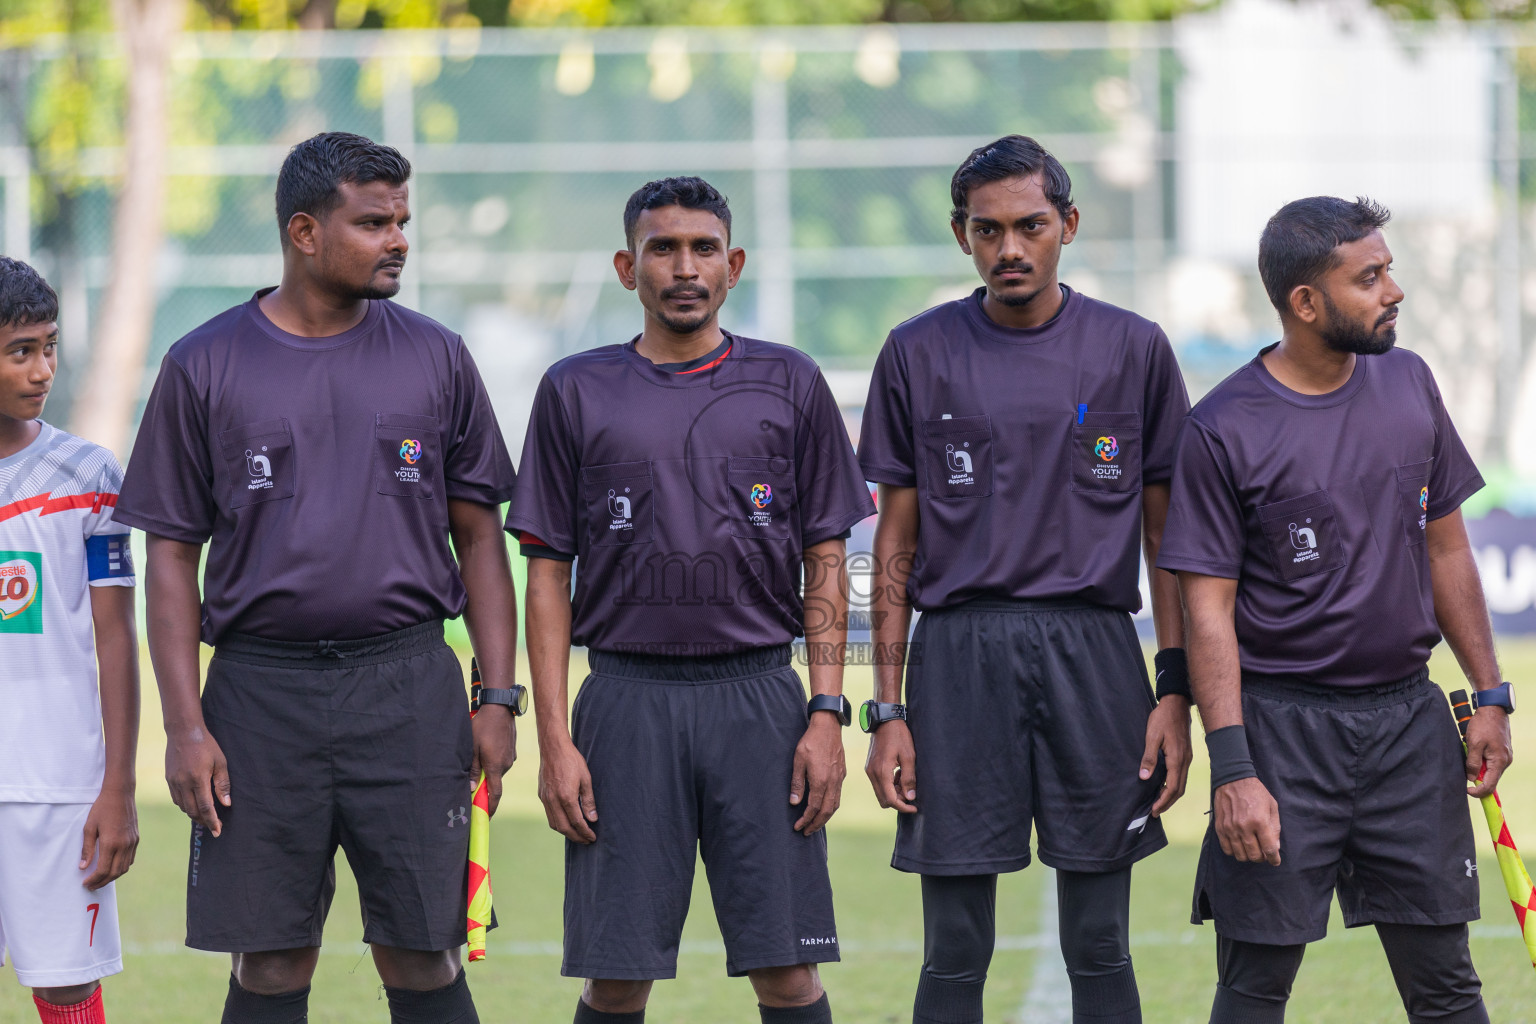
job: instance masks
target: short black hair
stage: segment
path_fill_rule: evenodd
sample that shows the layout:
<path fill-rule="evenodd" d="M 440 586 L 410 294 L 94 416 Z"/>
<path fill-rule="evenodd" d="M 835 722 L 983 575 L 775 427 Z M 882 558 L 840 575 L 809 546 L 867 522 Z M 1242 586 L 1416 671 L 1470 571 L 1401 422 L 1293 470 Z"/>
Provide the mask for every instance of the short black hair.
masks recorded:
<path fill-rule="evenodd" d="M 395 149 L 355 134 L 343 132 L 325 132 L 294 145 L 285 159 L 278 176 L 276 191 L 276 213 L 283 245 L 287 246 L 287 226 L 295 213 L 304 212 L 319 219 L 341 204 L 339 187 L 342 183 L 365 184 L 380 181 L 393 186 L 405 183 L 411 175 L 411 164 Z"/>
<path fill-rule="evenodd" d="M 633 251 L 635 244 L 635 232 L 642 211 L 677 205 L 691 209 L 707 210 L 720 219 L 726 230 L 726 237 L 729 242 L 731 227 L 731 214 L 726 197 L 702 178 L 691 176 L 679 176 L 650 181 L 634 192 L 627 201 L 623 219 L 627 246 Z"/>
<path fill-rule="evenodd" d="M 6 328 L 52 322 L 58 320 L 59 306 L 56 292 L 35 269 L 19 260 L 0 255 L 0 328 Z"/>
<path fill-rule="evenodd" d="M 953 208 L 951 215 L 954 224 L 964 224 L 967 214 L 968 195 L 974 187 L 996 181 L 1040 174 L 1045 197 L 1065 218 L 1073 207 L 1071 180 L 1063 165 L 1034 139 L 1027 136 L 1012 134 L 973 150 L 953 175 L 951 185 Z"/>
<path fill-rule="evenodd" d="M 1258 264 L 1261 279 L 1272 303 L 1283 316 L 1288 312 L 1289 294 L 1299 285 L 1312 284 L 1338 264 L 1337 247 L 1359 240 L 1384 226 L 1392 216 L 1387 208 L 1365 197 L 1358 197 L 1352 202 L 1332 196 L 1316 196 L 1290 202 L 1274 214 L 1266 224 L 1259 243 Z"/>

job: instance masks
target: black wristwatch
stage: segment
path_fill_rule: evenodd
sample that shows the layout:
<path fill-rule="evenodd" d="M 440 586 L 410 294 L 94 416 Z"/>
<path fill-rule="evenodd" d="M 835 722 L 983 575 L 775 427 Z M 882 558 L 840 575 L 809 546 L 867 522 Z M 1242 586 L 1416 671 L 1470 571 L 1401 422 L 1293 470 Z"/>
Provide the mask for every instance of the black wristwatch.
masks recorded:
<path fill-rule="evenodd" d="M 523 715 L 527 711 L 529 700 L 527 688 L 521 685 L 515 685 L 510 688 L 488 688 L 483 686 L 477 660 L 472 657 L 471 664 L 471 712 L 477 712 L 484 704 L 499 704 L 507 707 L 514 717 Z"/>
<path fill-rule="evenodd" d="M 1515 707 L 1514 692 L 1512 683 L 1505 681 L 1498 686 L 1484 690 L 1474 690 L 1471 696 L 1473 706 L 1477 709 L 1484 707 L 1496 707 L 1501 708 L 1508 714 L 1513 714 Z"/>
<path fill-rule="evenodd" d="M 906 705 L 899 703 L 880 702 L 875 700 L 870 700 L 860 705 L 859 718 L 861 729 L 866 733 L 872 733 L 881 725 L 894 720 L 907 720 Z"/>
<path fill-rule="evenodd" d="M 477 692 L 472 692 L 472 710 L 478 710 L 486 704 L 499 704 L 507 707 L 515 717 L 526 713 L 529 701 L 527 688 L 521 685 L 515 685 L 510 688 L 494 688 L 480 687 Z"/>
<path fill-rule="evenodd" d="M 852 722 L 852 705 L 847 697 L 841 694 L 835 695 L 823 694 L 814 696 L 808 702 L 808 715 L 821 711 L 831 712 L 835 714 L 841 726 L 846 727 Z"/>

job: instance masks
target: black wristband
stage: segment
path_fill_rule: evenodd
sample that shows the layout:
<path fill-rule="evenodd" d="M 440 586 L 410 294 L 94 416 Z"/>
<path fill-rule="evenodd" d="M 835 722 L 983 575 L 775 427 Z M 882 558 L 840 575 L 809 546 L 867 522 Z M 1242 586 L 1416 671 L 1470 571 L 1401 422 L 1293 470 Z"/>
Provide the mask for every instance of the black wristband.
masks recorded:
<path fill-rule="evenodd" d="M 1211 784 L 1213 790 L 1227 784 L 1257 775 L 1249 750 L 1245 727 L 1241 725 L 1235 725 L 1208 732 L 1205 738 L 1211 765 Z"/>
<path fill-rule="evenodd" d="M 1186 653 L 1183 648 L 1166 648 L 1158 651 L 1154 657 L 1155 679 L 1155 694 L 1158 701 L 1167 696 L 1182 696 L 1192 701 Z"/>

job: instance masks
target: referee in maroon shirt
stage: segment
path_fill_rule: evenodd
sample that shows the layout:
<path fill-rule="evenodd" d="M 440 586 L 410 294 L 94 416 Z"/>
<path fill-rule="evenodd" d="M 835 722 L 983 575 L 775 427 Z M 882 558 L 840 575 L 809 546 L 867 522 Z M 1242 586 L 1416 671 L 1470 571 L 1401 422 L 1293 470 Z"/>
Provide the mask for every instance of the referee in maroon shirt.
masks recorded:
<path fill-rule="evenodd" d="M 443 619 L 464 615 L 488 688 L 511 691 L 516 638 L 514 593 L 498 507 L 512 495 L 514 473 L 488 397 L 462 339 L 439 324 L 391 302 L 406 261 L 409 165 L 395 150 L 346 133 L 327 133 L 296 145 L 279 171 L 276 198 L 284 261 L 282 282 L 192 331 L 168 353 L 146 408 L 116 517 L 148 533 L 148 636 L 165 714 L 168 780 L 175 802 L 194 820 L 188 874 L 188 945 L 234 954 L 224 1024 L 298 1024 L 306 1019 L 308 992 L 335 883 L 333 856 L 342 847 L 359 884 L 365 931 L 395 1024 L 472 1024 L 478 1020 L 458 959 L 466 931 L 468 805 L 481 768 L 489 775 L 493 811 L 515 752 L 512 708 L 487 704 L 471 725 L 460 665 L 443 640 Z M 206 689 L 199 694 L 199 639 L 215 647 Z M 199 564 L 206 543 L 207 563 L 199 596 Z"/>

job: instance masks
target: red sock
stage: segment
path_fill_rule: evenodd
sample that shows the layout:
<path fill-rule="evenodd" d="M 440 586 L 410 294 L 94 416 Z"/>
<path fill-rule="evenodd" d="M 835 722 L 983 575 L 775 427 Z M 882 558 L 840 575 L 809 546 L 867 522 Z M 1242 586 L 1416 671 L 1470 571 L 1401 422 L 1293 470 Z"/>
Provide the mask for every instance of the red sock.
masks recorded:
<path fill-rule="evenodd" d="M 42 1024 L 105 1024 L 102 990 L 99 986 L 85 1001 L 68 1005 L 54 1005 L 34 995 L 34 1002 L 38 1011 Z"/>

